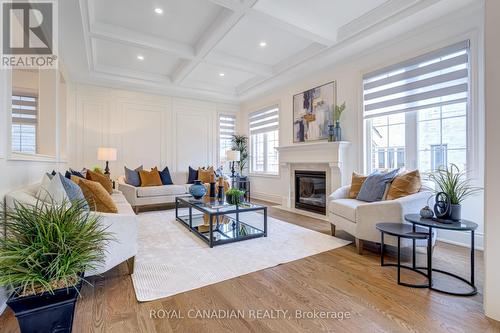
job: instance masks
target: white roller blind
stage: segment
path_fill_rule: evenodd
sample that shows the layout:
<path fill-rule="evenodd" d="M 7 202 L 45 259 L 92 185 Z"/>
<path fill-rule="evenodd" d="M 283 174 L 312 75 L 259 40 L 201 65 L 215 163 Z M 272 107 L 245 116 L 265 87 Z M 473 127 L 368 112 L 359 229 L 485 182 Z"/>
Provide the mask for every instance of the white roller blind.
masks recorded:
<path fill-rule="evenodd" d="M 219 115 L 219 124 L 220 138 L 223 139 L 231 139 L 232 135 L 236 134 L 235 133 L 236 121 L 236 116 L 234 115 L 221 115 L 223 114 Z"/>
<path fill-rule="evenodd" d="M 261 110 L 254 112 L 249 115 L 249 125 L 250 135 L 255 134 L 273 131 L 278 130 L 279 126 L 279 110 L 277 105 L 272 107 Z"/>
<path fill-rule="evenodd" d="M 364 104 L 364 117 L 368 118 L 404 112 L 414 111 L 428 108 L 453 104 L 467 101 L 469 89 L 469 41 L 467 40 L 423 55 L 395 65 L 381 69 L 363 76 Z"/>
<path fill-rule="evenodd" d="M 37 97 L 30 96 L 12 95 L 12 123 L 23 124 L 37 124 Z"/>

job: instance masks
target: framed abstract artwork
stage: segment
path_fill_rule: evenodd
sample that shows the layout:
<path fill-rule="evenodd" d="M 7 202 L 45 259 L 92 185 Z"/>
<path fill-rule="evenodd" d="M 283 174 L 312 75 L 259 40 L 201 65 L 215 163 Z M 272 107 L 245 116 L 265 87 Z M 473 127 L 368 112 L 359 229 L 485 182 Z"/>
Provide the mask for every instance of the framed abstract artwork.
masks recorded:
<path fill-rule="evenodd" d="M 293 96 L 293 143 L 322 140 L 328 139 L 328 126 L 333 124 L 333 108 L 336 103 L 336 82 L 332 81 L 323 85 L 316 87 Z"/>

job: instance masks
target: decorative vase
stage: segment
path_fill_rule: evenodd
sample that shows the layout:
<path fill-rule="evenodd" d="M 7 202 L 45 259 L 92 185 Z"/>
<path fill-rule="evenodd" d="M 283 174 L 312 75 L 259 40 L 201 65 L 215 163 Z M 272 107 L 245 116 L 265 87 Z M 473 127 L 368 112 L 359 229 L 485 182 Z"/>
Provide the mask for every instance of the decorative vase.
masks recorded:
<path fill-rule="evenodd" d="M 427 219 L 431 219 L 434 215 L 433 211 L 431 210 L 429 206 L 426 206 L 420 210 L 420 216 L 423 218 Z"/>
<path fill-rule="evenodd" d="M 461 220 L 461 205 L 459 204 L 451 204 L 450 220 L 457 221 Z"/>
<path fill-rule="evenodd" d="M 199 180 L 195 180 L 193 185 L 190 186 L 189 191 L 192 196 L 196 199 L 200 199 L 206 194 L 207 190 L 204 184 Z"/>
<path fill-rule="evenodd" d="M 334 131 L 335 141 L 342 141 L 341 129 L 339 120 L 337 120 L 335 126 Z"/>
<path fill-rule="evenodd" d="M 223 202 L 224 200 L 224 186 L 218 186 L 218 193 L 217 197 L 219 201 L 219 202 Z"/>
<path fill-rule="evenodd" d="M 335 125 L 328 125 L 328 141 L 331 142 L 335 141 Z"/>
<path fill-rule="evenodd" d="M 216 184 L 215 182 L 211 182 L 210 184 L 209 191 L 209 197 L 211 198 L 215 198 L 216 196 L 216 188 L 215 184 Z"/>

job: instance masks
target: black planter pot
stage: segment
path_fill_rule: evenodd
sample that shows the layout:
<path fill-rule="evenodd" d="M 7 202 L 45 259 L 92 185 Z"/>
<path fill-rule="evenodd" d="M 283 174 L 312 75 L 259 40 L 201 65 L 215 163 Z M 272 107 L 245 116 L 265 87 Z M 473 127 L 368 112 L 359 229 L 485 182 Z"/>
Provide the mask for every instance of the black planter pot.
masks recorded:
<path fill-rule="evenodd" d="M 244 196 L 239 196 L 239 197 L 234 195 L 230 195 L 226 194 L 226 199 L 227 203 L 236 205 L 242 203 L 244 199 Z"/>
<path fill-rule="evenodd" d="M 458 221 L 461 220 L 461 205 L 459 204 L 452 204 L 451 207 L 450 219 L 454 221 Z"/>
<path fill-rule="evenodd" d="M 76 301 L 82 286 L 82 281 L 75 287 L 54 290 L 54 294 L 46 293 L 39 295 L 33 295 L 22 297 L 18 297 L 14 294 L 8 299 L 7 304 L 13 311 L 18 321 L 21 333 L 70 333 L 72 330 L 72 326 Z"/>

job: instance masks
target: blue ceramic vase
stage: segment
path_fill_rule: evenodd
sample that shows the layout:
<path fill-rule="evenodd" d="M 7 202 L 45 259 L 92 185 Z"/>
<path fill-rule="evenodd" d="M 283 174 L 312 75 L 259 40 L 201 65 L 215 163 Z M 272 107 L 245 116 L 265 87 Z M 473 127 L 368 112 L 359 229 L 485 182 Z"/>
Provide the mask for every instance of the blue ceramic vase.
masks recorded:
<path fill-rule="evenodd" d="M 207 190 L 204 184 L 199 180 L 195 180 L 193 185 L 190 186 L 189 191 L 192 196 L 196 199 L 200 199 L 206 194 Z"/>

